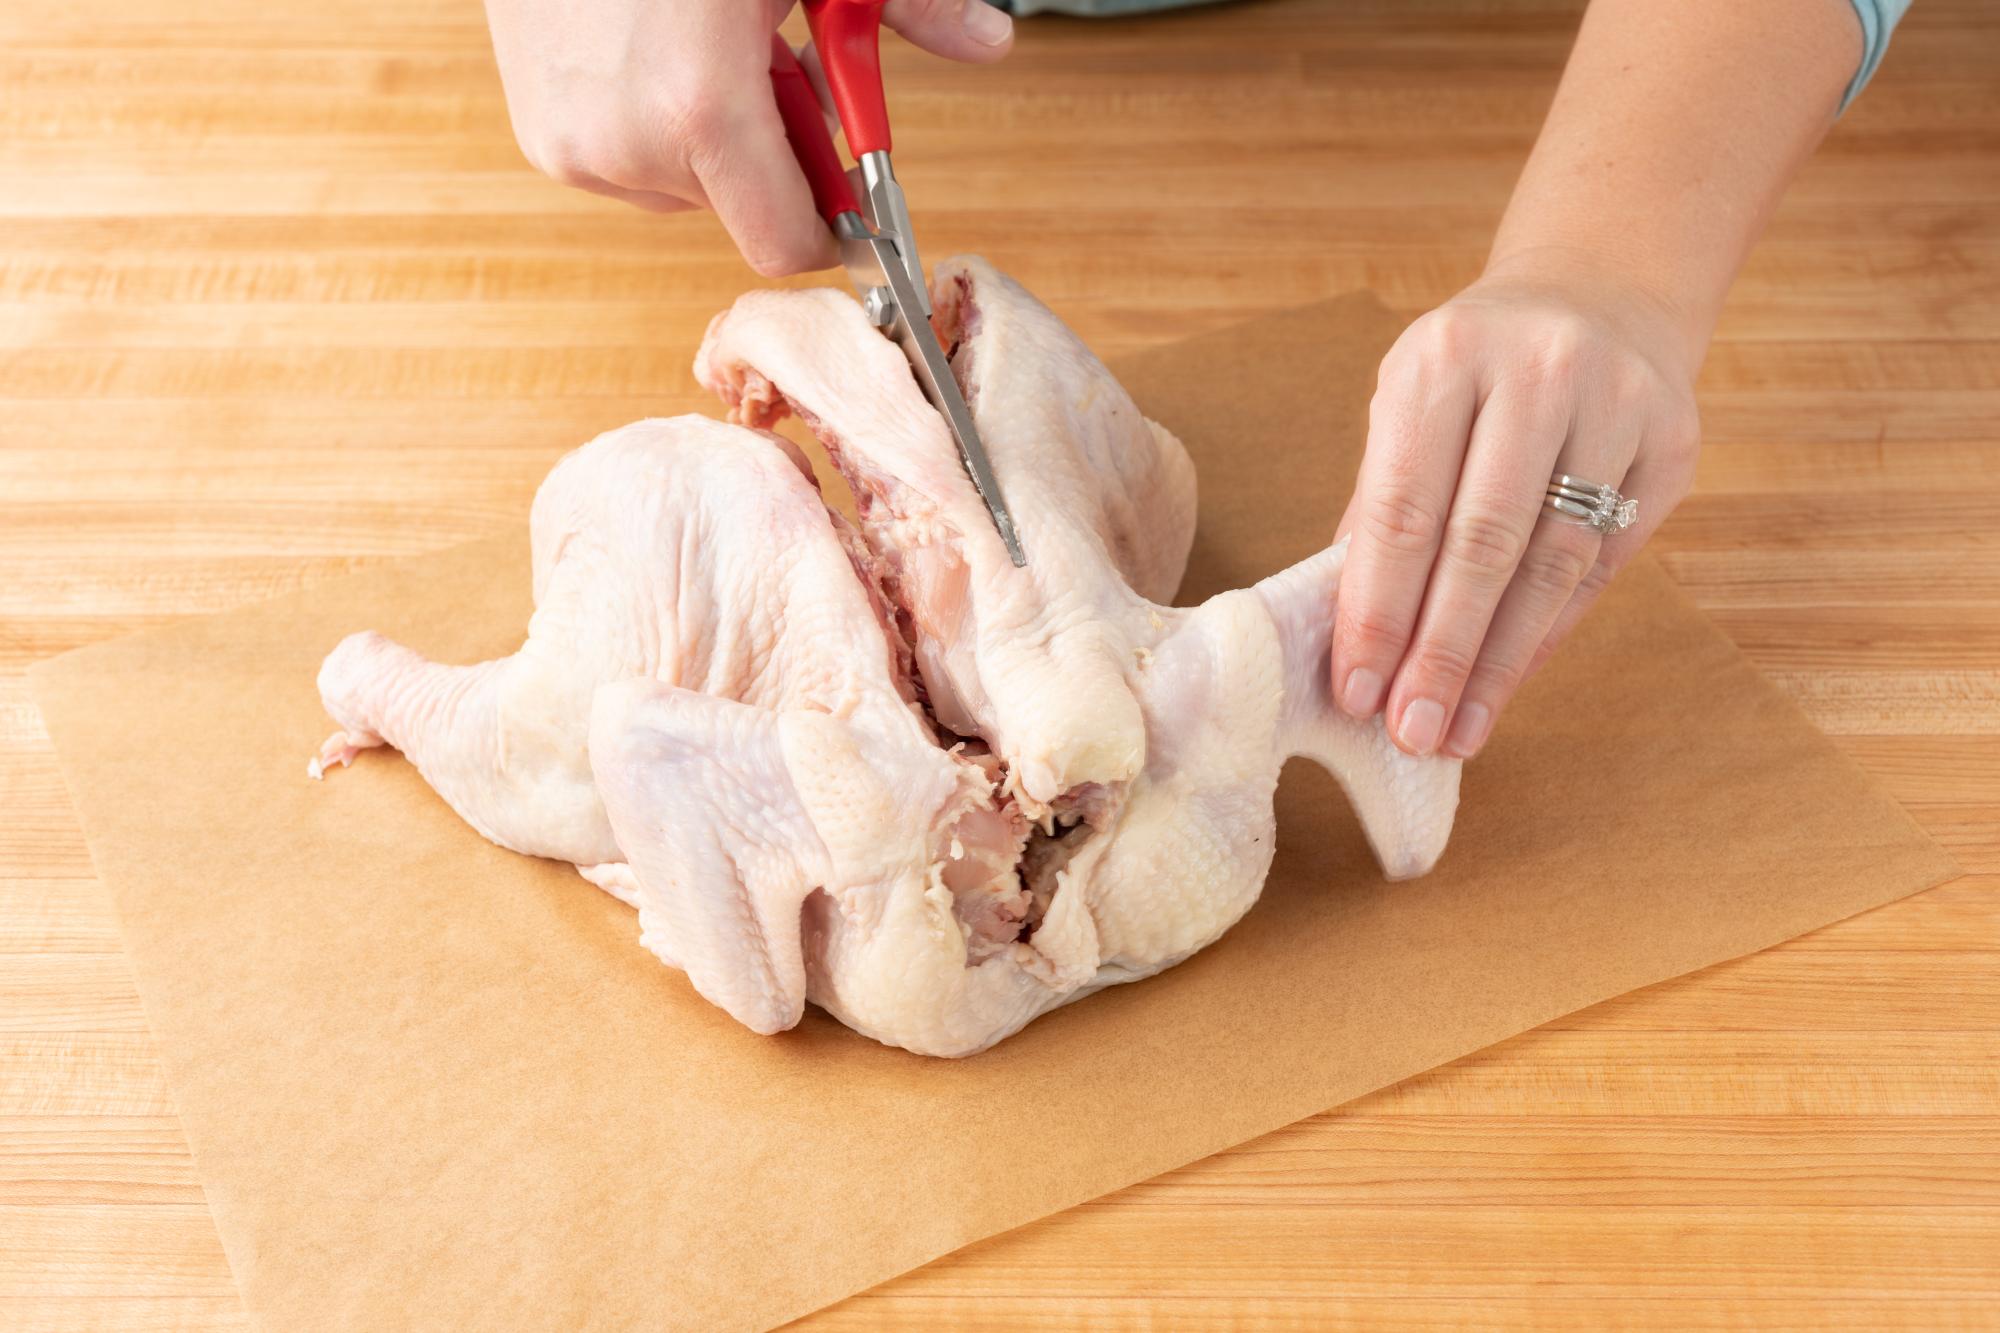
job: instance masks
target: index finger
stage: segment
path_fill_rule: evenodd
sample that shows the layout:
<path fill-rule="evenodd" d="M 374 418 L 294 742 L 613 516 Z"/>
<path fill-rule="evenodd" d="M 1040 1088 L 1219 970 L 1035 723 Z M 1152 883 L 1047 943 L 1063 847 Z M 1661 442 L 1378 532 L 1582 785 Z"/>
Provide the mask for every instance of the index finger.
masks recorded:
<path fill-rule="evenodd" d="M 760 81 L 764 95 L 738 99 L 698 141 L 689 163 L 709 203 L 747 261 L 761 275 L 773 277 L 831 267 L 838 261 L 833 234 L 817 214 L 807 179 L 795 157 L 767 81 Z"/>
<path fill-rule="evenodd" d="M 1332 689 L 1342 710 L 1362 718 L 1379 711 L 1406 651 L 1438 551 L 1470 433 L 1476 395 L 1471 377 L 1455 372 L 1431 373 L 1411 362 L 1389 368 L 1371 406 L 1368 442 L 1354 497 L 1344 521 L 1351 543 L 1341 580 L 1334 637 Z"/>

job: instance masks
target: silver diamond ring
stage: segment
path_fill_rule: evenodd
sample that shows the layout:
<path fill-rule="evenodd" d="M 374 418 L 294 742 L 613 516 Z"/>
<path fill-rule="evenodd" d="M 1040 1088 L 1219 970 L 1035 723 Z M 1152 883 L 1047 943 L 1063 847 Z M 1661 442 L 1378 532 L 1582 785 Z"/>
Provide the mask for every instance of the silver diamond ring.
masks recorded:
<path fill-rule="evenodd" d="M 1550 482 L 1545 498 L 1545 504 L 1551 512 L 1567 521 L 1590 527 L 1602 535 L 1612 535 L 1630 526 L 1635 520 L 1638 506 L 1636 501 L 1624 497 L 1610 485 L 1586 481 L 1566 474 L 1558 474 Z"/>

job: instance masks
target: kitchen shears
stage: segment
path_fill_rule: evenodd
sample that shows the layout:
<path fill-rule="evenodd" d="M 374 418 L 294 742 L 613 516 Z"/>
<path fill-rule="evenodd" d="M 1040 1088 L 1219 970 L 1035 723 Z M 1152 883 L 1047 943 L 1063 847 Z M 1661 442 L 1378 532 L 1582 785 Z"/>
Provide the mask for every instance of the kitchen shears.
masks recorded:
<path fill-rule="evenodd" d="M 883 0 L 804 0 L 803 6 L 843 131 L 860 167 L 865 195 L 858 199 L 835 146 L 812 85 L 787 42 L 773 34 L 770 73 L 776 100 L 793 152 L 809 184 L 816 207 L 839 241 L 843 263 L 871 322 L 902 349 L 925 396 L 945 420 L 970 479 L 985 504 L 1014 566 L 1026 566 L 1026 556 L 970 411 L 933 328 L 927 281 L 917 252 L 904 194 L 895 176 L 890 157 L 891 139 L 879 61 L 879 32 Z"/>

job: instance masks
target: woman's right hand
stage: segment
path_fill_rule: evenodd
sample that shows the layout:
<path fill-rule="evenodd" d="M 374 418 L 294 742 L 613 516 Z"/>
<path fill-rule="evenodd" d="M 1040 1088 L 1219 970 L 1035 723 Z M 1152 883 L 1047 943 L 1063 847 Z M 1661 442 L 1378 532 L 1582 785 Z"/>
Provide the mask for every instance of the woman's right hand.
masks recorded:
<path fill-rule="evenodd" d="M 770 39 L 793 0 L 485 0 L 496 56 L 515 135 L 531 164 L 563 183 L 664 213 L 702 206 L 714 210 L 748 263 L 761 275 L 776 276 L 828 267 L 836 260 L 830 232 L 814 210 L 808 187 L 785 138 L 769 81 Z M 887 0 L 883 23 L 928 52 L 960 61 L 983 62 L 1002 58 L 1011 47 L 1012 19 L 980 0 Z"/>

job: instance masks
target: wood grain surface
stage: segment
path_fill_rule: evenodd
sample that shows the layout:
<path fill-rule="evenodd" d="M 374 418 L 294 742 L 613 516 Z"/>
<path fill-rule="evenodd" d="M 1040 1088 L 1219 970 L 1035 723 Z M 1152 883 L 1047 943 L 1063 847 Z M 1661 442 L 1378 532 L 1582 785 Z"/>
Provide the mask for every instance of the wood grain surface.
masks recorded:
<path fill-rule="evenodd" d="M 1737 288 L 1700 386 L 1707 441 L 1697 490 L 1656 542 L 1669 568 L 1749 654 L 1947 844 L 1971 873 L 1953 884 L 1742 962 L 1621 999 L 1249 1145 L 945 1259 L 807 1321 L 824 1329 L 1401 1324 L 1875 1327 L 2000 1321 L 2000 395 L 2000 12 L 1987 0 L 1922 0 L 1877 79 L 1799 182 Z M 172 618 L 234 607 L 377 561 L 518 527 L 533 488 L 558 452 L 638 415 L 704 408 L 687 363 L 704 321 L 753 280 L 706 217 L 654 218 L 547 184 L 521 162 L 471 0 L 12 0 L 0 10 L 0 1326 L 17 1329 L 238 1327 L 245 1320 L 23 671 L 36 658 Z M 1552 91 L 1581 6 L 1565 0 L 1288 0 L 1116 23 L 1030 20 L 1005 67 L 967 72 L 896 48 L 887 59 L 898 154 L 928 255 L 986 252 L 1111 353 L 1364 285 L 1412 316 L 1471 278 Z"/>

